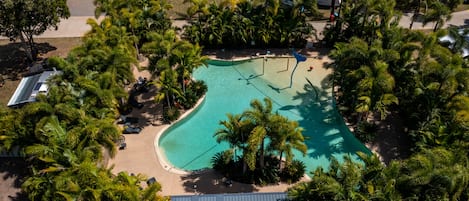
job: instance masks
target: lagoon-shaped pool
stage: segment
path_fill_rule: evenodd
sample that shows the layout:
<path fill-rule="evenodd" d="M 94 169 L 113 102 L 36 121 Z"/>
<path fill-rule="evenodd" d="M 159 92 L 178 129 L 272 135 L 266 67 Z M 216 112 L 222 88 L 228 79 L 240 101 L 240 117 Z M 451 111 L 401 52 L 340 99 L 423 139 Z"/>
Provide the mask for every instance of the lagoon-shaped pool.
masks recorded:
<path fill-rule="evenodd" d="M 295 158 L 303 161 L 307 167 L 308 173 L 319 167 L 327 168 L 332 156 L 342 161 L 344 155 L 350 154 L 354 160 L 358 160 L 356 152 L 370 153 L 368 149 L 351 134 L 336 110 L 332 94 L 332 87 L 328 77 L 332 73 L 325 69 L 316 67 L 313 71 L 308 71 L 312 58 L 308 58 L 308 62 L 300 62 L 293 78 L 293 85 L 289 89 L 290 75 L 296 63 L 294 58 L 260 58 L 243 61 L 211 61 L 207 68 L 203 67 L 197 69 L 194 73 L 195 79 L 205 81 L 208 86 L 208 91 L 204 101 L 189 116 L 173 125 L 162 134 L 158 142 L 159 148 L 167 161 L 176 168 L 183 170 L 196 170 L 211 167 L 210 159 L 218 152 L 228 149 L 228 143 L 218 144 L 213 136 L 217 129 L 222 128 L 219 122 L 226 119 L 226 113 L 239 114 L 250 107 L 251 100 L 256 99 L 263 100 L 265 96 L 271 98 L 273 103 L 273 110 L 290 119 L 298 121 L 304 129 L 303 135 L 307 138 L 306 142 L 308 150 L 305 156 L 295 151 Z M 316 87 L 312 88 L 308 80 Z"/>

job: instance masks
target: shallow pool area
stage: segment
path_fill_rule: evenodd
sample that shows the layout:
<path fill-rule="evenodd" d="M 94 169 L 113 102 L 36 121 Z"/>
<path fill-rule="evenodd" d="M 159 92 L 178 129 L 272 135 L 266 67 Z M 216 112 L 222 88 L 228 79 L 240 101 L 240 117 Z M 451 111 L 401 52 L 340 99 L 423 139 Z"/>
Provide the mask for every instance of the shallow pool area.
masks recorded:
<path fill-rule="evenodd" d="M 227 119 L 226 113 L 239 114 L 250 108 L 250 102 L 254 99 L 261 100 L 265 97 L 269 97 L 273 103 L 273 111 L 299 122 L 304 129 L 308 151 L 305 156 L 295 151 L 295 158 L 303 161 L 307 167 L 308 173 L 319 167 L 328 168 L 331 155 L 335 157 L 341 161 L 344 155 L 349 154 L 357 161 L 356 152 L 360 151 L 369 153 L 368 149 L 351 134 L 336 110 L 332 95 L 332 87 L 328 77 L 332 74 L 324 68 L 315 67 L 312 71 L 308 71 L 311 61 L 299 63 L 293 78 L 293 86 L 289 88 L 291 73 L 296 64 L 295 58 L 270 58 L 260 58 L 243 61 L 224 61 L 210 62 L 209 67 L 200 67 L 194 73 L 195 79 L 205 81 L 208 86 L 208 91 L 204 100 L 193 112 L 184 119 L 174 124 L 161 135 L 158 146 L 167 161 L 177 168 L 183 170 L 196 170 L 211 167 L 210 159 L 218 152 L 228 149 L 228 144 L 224 143 L 218 144 L 213 136 L 217 129 L 222 128 L 219 122 Z"/>

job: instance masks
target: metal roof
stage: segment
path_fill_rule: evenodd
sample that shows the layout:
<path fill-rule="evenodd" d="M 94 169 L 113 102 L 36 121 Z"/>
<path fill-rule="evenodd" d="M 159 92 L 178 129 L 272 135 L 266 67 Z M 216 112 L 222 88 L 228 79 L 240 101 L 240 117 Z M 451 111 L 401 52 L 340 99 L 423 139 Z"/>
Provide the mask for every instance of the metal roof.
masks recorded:
<path fill-rule="evenodd" d="M 193 195 L 189 195 L 171 196 L 171 201 L 284 201 L 289 200 L 286 193 L 282 192 L 276 192 L 272 193 L 244 193 L 222 194 L 213 194 Z"/>
<path fill-rule="evenodd" d="M 60 71 L 45 71 L 41 73 L 29 76 L 22 78 L 12 97 L 10 99 L 7 106 L 13 106 L 29 102 L 33 102 L 36 101 L 36 96 L 40 93 L 47 93 L 48 88 L 46 84 L 45 84 L 48 78 L 62 72 Z"/>

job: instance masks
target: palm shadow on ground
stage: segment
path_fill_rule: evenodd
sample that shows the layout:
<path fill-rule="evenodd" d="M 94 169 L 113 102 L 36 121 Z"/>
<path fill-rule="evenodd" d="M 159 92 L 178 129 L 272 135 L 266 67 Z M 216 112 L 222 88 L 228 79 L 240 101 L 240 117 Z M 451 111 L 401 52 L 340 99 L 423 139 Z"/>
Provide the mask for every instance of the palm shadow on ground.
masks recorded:
<path fill-rule="evenodd" d="M 143 104 L 144 105 L 141 109 L 133 107 L 132 112 L 128 115 L 126 116 L 131 117 L 135 117 L 139 119 L 137 126 L 143 127 L 150 126 L 158 126 L 163 124 L 162 117 L 162 104 L 159 104 L 154 101 L 153 97 L 156 95 L 157 91 L 156 87 L 152 84 L 148 92 L 140 93 L 136 95 L 136 98 L 138 102 Z"/>
<path fill-rule="evenodd" d="M 384 163 L 389 164 L 391 160 L 400 159 L 405 159 L 409 157 L 411 153 L 412 140 L 406 132 L 404 126 L 402 119 L 397 112 L 392 112 L 383 120 L 377 122 L 378 129 L 377 134 L 375 138 L 372 142 L 367 143 L 367 145 L 378 152 L 381 158 Z"/>
<path fill-rule="evenodd" d="M 22 184 L 26 178 L 28 174 L 26 161 L 22 158 L 0 158 L 0 173 L 1 179 L 0 185 L 1 189 L 0 198 L 5 195 L 7 195 L 10 201 L 24 201 L 28 200 L 26 194 L 20 190 Z"/>
<path fill-rule="evenodd" d="M 180 177 L 183 182 L 184 188 L 186 192 L 197 194 L 214 194 L 222 192 L 225 193 L 232 193 L 253 192 L 257 192 L 258 190 L 254 185 L 241 183 L 233 181 L 231 186 L 226 183 L 227 179 L 213 169 L 202 169 L 204 170 L 195 171 L 188 175 L 184 175 Z"/>

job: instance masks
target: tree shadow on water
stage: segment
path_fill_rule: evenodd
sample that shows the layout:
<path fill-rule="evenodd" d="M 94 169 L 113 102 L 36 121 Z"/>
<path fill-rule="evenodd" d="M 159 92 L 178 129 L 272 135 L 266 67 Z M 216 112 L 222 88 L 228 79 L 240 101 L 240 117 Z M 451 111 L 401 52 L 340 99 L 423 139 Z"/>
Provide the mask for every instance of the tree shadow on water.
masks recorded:
<path fill-rule="evenodd" d="M 295 100 L 300 100 L 300 104 L 296 108 L 302 118 L 299 122 L 300 126 L 305 129 L 304 134 L 306 138 L 305 142 L 308 147 L 308 156 L 314 158 L 318 158 L 322 157 L 329 158 L 338 154 L 354 154 L 358 151 L 364 151 L 359 147 L 349 146 L 351 140 L 356 140 L 349 132 L 339 114 L 335 108 L 335 103 L 331 94 L 331 87 L 329 78 L 325 78 L 321 83 L 321 87 L 314 86 L 309 82 L 303 86 L 304 92 L 299 92 L 292 98 Z"/>

